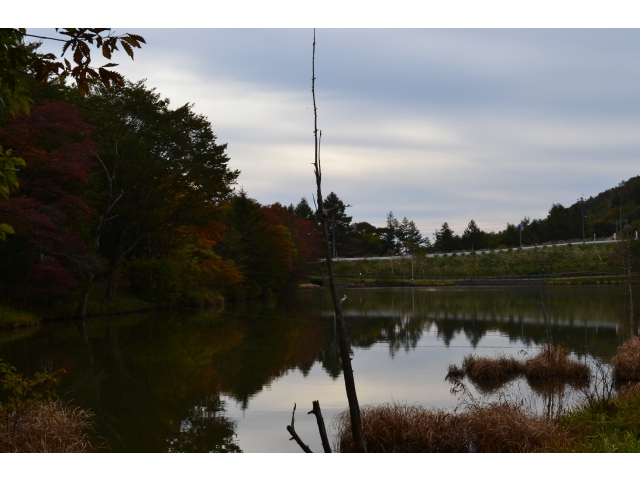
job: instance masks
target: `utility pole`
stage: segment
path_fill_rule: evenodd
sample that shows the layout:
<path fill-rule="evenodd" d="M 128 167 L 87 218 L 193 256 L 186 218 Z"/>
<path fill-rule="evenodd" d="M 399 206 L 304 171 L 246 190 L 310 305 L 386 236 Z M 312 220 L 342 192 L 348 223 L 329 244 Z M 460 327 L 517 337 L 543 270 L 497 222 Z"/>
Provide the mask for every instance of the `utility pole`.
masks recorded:
<path fill-rule="evenodd" d="M 584 217 L 585 219 L 584 212 L 584 198 L 582 194 L 580 199 L 581 201 L 581 213 L 582 223 L 582 227 L 583 245 L 585 242 L 585 234 Z"/>
<path fill-rule="evenodd" d="M 332 215 L 332 231 L 333 243 L 332 241 L 333 247 L 333 258 L 336 258 L 336 252 L 335 233 L 335 211 Z"/>
<path fill-rule="evenodd" d="M 633 309 L 632 286 L 632 279 L 630 246 L 629 231 L 630 225 L 628 225 L 628 219 L 625 219 L 625 226 L 627 241 L 627 251 L 628 259 L 627 257 L 628 282 L 629 295 L 630 313 L 630 330 L 633 335 Z"/>
<path fill-rule="evenodd" d="M 521 222 L 519 230 L 520 238 L 520 248 L 522 248 L 522 232 L 524 228 L 524 223 Z M 473 250 L 473 245 L 472 248 Z"/>

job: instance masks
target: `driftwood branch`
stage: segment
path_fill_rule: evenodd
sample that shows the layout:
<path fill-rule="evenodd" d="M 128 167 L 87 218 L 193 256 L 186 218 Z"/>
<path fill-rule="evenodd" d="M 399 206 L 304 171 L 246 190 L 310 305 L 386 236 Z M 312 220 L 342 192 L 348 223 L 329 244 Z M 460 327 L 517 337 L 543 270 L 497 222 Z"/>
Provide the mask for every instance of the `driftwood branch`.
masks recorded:
<path fill-rule="evenodd" d="M 287 431 L 291 434 L 292 438 L 289 440 L 295 440 L 301 448 L 305 453 L 314 453 L 310 449 L 308 445 L 304 444 L 304 443 L 298 435 L 295 430 L 294 425 L 294 420 L 296 405 L 294 402 L 294 408 L 293 408 L 291 424 L 286 427 Z"/>
<path fill-rule="evenodd" d="M 325 425 L 318 400 L 312 401 L 313 409 L 307 413 L 310 414 L 315 414 L 321 439 L 323 448 L 325 453 L 332 453 L 328 438 L 326 431 Z"/>

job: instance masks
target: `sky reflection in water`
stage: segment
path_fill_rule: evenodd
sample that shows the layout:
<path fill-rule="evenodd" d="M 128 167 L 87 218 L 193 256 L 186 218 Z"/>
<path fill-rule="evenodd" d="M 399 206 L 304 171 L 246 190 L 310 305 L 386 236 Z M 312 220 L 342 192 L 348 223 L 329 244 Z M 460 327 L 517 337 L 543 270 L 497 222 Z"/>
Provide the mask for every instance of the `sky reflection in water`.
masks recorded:
<path fill-rule="evenodd" d="M 314 416 L 307 416 L 313 400 L 319 399 L 329 431 L 332 417 L 348 407 L 337 349 L 329 291 L 317 290 L 282 294 L 264 302 L 229 305 L 224 313 L 181 311 L 89 319 L 84 326 L 72 323 L 50 325 L 28 335 L 0 334 L 0 356 L 30 374 L 46 365 L 67 370 L 59 390 L 78 404 L 91 408 L 98 417 L 97 431 L 115 451 L 206 451 L 299 452 L 284 428 L 290 421 L 292 408 L 296 402 L 296 430 L 315 452 L 321 449 Z M 500 353 L 522 357 L 522 350 L 533 355 L 546 336 L 538 288 L 435 288 L 429 289 L 367 289 L 346 291 L 350 301 L 345 303 L 345 314 L 354 356 L 353 365 L 360 404 L 400 401 L 431 407 L 454 407 L 460 399 L 450 393 L 451 384 L 445 380 L 448 364 L 460 364 L 465 354 L 488 355 Z M 562 342 L 581 360 L 587 351 L 608 358 L 633 329 L 636 333 L 639 325 L 630 323 L 625 287 L 582 287 L 549 288 L 548 299 L 552 306 L 554 342 Z M 549 406 L 542 397 L 535 399 L 525 381 L 515 381 L 509 391 L 535 401 L 539 410 Z M 482 393 L 469 384 L 470 393 L 480 398 Z"/>

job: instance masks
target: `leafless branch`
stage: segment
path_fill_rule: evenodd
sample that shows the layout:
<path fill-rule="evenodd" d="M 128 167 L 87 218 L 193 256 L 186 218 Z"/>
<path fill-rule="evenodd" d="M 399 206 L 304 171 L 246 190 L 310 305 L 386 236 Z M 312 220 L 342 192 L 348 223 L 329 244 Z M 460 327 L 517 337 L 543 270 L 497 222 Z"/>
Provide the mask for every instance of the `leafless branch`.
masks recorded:
<path fill-rule="evenodd" d="M 294 406 L 292 414 L 291 424 L 286 427 L 287 431 L 291 434 L 292 438 L 289 440 L 295 440 L 301 448 L 305 453 L 314 453 L 310 449 L 308 445 L 304 444 L 304 443 L 298 435 L 295 430 L 294 426 L 295 418 L 294 420 L 295 415 L 296 405 L 294 402 Z"/>

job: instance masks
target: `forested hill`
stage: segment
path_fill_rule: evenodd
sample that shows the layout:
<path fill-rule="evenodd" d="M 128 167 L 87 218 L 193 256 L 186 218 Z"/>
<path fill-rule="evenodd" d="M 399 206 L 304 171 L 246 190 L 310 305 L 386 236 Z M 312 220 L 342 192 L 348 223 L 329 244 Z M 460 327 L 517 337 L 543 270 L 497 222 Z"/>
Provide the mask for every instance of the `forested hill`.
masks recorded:
<path fill-rule="evenodd" d="M 622 182 L 617 186 L 600 193 L 596 196 L 585 200 L 584 205 L 587 222 L 591 234 L 595 233 L 599 237 L 609 236 L 620 229 L 618 223 L 622 220 L 623 230 L 625 223 L 630 224 L 630 229 L 634 231 L 638 229 L 640 218 L 640 176 L 636 176 Z M 571 207 L 575 208 L 580 206 L 579 202 Z"/>
<path fill-rule="evenodd" d="M 391 255 L 408 253 L 418 250 L 448 252 L 452 251 L 504 247 L 516 247 L 520 245 L 529 245 L 562 241 L 589 239 L 604 239 L 628 230 L 635 237 L 635 231 L 640 230 L 640 176 L 636 176 L 595 196 L 579 200 L 567 207 L 553 202 L 546 217 L 539 219 L 524 218 L 507 224 L 503 230 L 496 232 L 486 232 L 472 219 L 462 233 L 455 233 L 446 222 L 433 233 L 434 241 L 417 229 L 414 222 L 405 217 L 401 220 L 396 219 L 392 211 L 387 214 L 387 226 L 376 227 L 366 222 L 353 222 L 345 213 L 345 204 L 333 191 L 326 199 L 333 213 L 330 231 L 334 256 L 345 257 Z M 315 217 L 304 197 L 297 206 L 290 205 L 289 212 L 311 220 Z"/>

